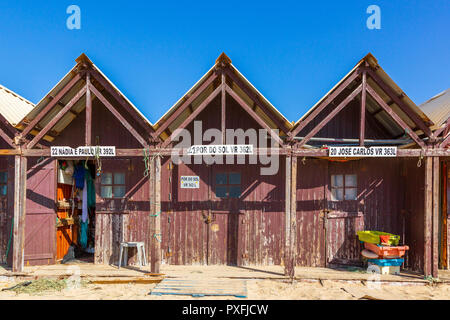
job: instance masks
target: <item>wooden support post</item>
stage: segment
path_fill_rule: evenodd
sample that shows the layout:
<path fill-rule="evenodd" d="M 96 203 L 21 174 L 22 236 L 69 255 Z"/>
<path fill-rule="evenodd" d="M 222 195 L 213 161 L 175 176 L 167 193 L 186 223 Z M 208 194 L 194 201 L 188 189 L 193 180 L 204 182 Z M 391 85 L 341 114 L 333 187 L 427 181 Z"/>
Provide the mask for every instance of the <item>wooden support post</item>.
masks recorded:
<path fill-rule="evenodd" d="M 85 144 L 86 146 L 90 146 L 92 145 L 91 141 L 92 137 L 92 102 L 91 98 L 90 81 L 90 73 L 88 72 L 86 76 L 86 88 L 87 86 L 86 95 L 86 110 L 85 131 Z"/>
<path fill-rule="evenodd" d="M 222 140 L 222 144 L 225 144 L 226 138 L 226 100 L 225 81 L 225 75 L 226 74 L 222 73 L 221 78 L 222 83 L 221 102 L 221 124 Z"/>
<path fill-rule="evenodd" d="M 297 173 L 297 157 L 292 155 L 291 163 L 292 161 L 291 172 L 291 180 L 290 178 L 291 186 L 290 190 L 291 192 L 291 199 L 290 204 L 291 208 L 290 219 L 290 251 L 291 259 L 290 263 L 292 272 L 290 276 L 293 280 L 295 276 L 296 256 L 296 230 L 297 232 L 296 223 L 296 203 L 297 197 L 296 199 Z"/>
<path fill-rule="evenodd" d="M 285 271 L 285 275 L 290 277 L 292 280 L 295 276 L 295 269 L 296 251 L 295 247 L 296 227 L 296 188 L 297 166 L 297 156 L 286 156 L 286 172 L 285 215 L 285 256 L 284 260 Z"/>
<path fill-rule="evenodd" d="M 432 267 L 431 272 L 433 277 L 438 279 L 438 273 L 439 251 L 439 217 L 440 195 L 440 162 L 439 157 L 433 157 L 433 199 L 432 222 Z"/>
<path fill-rule="evenodd" d="M 447 221 L 447 206 L 448 202 L 447 193 L 448 169 L 446 160 L 444 161 L 442 167 L 442 213 L 440 218 L 442 222 L 441 227 L 442 227 L 441 234 L 441 244 L 442 242 L 441 254 L 440 267 L 443 269 L 448 269 L 449 264 L 448 263 L 448 244 Z"/>
<path fill-rule="evenodd" d="M 286 156 L 285 171 L 285 231 L 285 235 L 284 270 L 284 274 L 289 277 L 292 273 L 291 266 L 289 262 L 290 260 L 290 245 L 289 241 L 290 231 L 290 223 L 291 219 L 290 217 L 291 209 L 290 211 L 291 205 L 291 170 L 292 164 L 290 155 Z"/>
<path fill-rule="evenodd" d="M 433 163 L 432 157 L 425 157 L 425 180 L 424 197 L 425 201 L 424 206 L 424 266 L 424 276 L 431 276 L 432 254 L 432 246 L 431 239 L 432 229 L 433 189 L 433 182 L 432 175 Z"/>
<path fill-rule="evenodd" d="M 360 123 L 360 127 L 359 142 L 360 146 L 364 146 L 365 132 L 365 124 L 366 104 L 366 73 L 364 70 L 362 77 L 362 83 L 361 102 Z"/>
<path fill-rule="evenodd" d="M 12 270 L 14 272 L 22 272 L 24 265 L 24 253 L 25 235 L 26 195 L 26 190 L 27 158 L 16 154 L 15 159 L 15 171 L 14 194 L 14 215 L 13 238 L 13 247 Z"/>
<path fill-rule="evenodd" d="M 152 196 L 154 202 L 152 207 L 153 211 L 150 218 L 152 219 L 152 229 L 153 231 L 151 245 L 151 273 L 160 273 L 161 255 L 161 244 L 162 240 L 161 227 L 161 182 L 160 184 L 161 176 L 161 158 L 158 156 L 156 156 L 153 161 L 153 184 L 153 198 Z"/>

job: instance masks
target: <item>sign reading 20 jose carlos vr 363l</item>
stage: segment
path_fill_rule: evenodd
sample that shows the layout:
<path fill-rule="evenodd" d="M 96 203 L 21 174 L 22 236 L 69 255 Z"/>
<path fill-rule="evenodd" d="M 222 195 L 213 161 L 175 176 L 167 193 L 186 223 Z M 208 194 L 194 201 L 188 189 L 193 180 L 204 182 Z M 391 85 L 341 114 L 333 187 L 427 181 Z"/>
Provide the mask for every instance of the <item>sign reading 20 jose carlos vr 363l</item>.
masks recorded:
<path fill-rule="evenodd" d="M 76 148 L 66 147 L 51 147 L 51 157 L 77 157 L 94 156 L 98 155 L 102 157 L 114 157 L 116 154 L 115 146 L 100 146 L 96 147 L 90 146 L 81 146 Z"/>
<path fill-rule="evenodd" d="M 376 147 L 368 147 L 370 148 L 362 147 L 358 147 L 355 146 L 351 147 L 329 147 L 329 157 L 397 157 L 397 147 L 388 147 L 384 146 Z"/>

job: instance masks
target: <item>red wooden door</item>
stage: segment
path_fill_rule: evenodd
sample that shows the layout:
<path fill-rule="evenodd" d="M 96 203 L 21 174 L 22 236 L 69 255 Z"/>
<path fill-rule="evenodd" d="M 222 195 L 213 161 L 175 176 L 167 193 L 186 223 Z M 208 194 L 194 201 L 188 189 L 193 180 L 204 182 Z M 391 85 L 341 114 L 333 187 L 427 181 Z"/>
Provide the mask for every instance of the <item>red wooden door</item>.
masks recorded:
<path fill-rule="evenodd" d="M 25 231 L 24 265 L 36 265 L 51 264 L 55 263 L 56 251 L 56 209 L 55 205 L 56 191 L 56 160 L 52 159 L 46 159 L 38 164 L 34 164 L 35 162 L 29 161 L 27 173 L 27 193 L 26 208 Z"/>
<path fill-rule="evenodd" d="M 358 180 L 362 180 L 358 173 L 358 167 L 356 161 L 344 163 L 329 162 L 329 171 L 327 185 L 327 196 L 328 212 L 326 216 L 326 234 L 327 264 L 360 265 L 361 261 L 360 254 L 361 248 L 356 232 L 364 229 L 364 220 L 363 213 L 359 205 L 360 199 L 360 189 Z"/>
<path fill-rule="evenodd" d="M 240 216 L 243 215 L 243 206 L 241 202 L 241 194 L 243 190 L 241 188 L 244 173 L 241 166 L 213 165 L 211 168 L 211 178 L 210 182 L 211 190 L 210 194 L 211 198 L 211 216 L 208 225 L 208 264 L 219 264 L 238 265 L 239 257 L 238 247 L 239 241 L 239 232 L 238 232 Z"/>
<path fill-rule="evenodd" d="M 209 182 L 210 176 L 209 172 L 210 168 L 203 164 L 185 164 L 173 165 L 169 160 L 162 165 L 165 167 L 170 167 L 172 169 L 162 172 L 168 172 L 168 176 L 162 175 L 162 198 L 170 204 L 170 209 L 166 206 L 165 211 L 161 216 L 163 257 L 170 264 L 180 265 L 187 264 L 207 264 L 207 250 L 208 238 L 207 231 L 209 211 Z M 198 178 L 198 187 L 193 186 L 189 180 Z"/>

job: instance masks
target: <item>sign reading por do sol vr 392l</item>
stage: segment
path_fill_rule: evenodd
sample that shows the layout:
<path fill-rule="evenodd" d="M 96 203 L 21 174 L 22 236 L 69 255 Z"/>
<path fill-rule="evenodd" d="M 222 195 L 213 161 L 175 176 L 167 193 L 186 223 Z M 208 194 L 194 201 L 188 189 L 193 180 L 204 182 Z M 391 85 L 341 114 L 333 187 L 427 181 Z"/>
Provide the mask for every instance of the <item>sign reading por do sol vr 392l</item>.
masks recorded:
<path fill-rule="evenodd" d="M 193 145 L 189 147 L 186 153 L 188 155 L 253 155 L 253 145 Z"/>
<path fill-rule="evenodd" d="M 116 154 L 115 146 L 82 146 L 75 148 L 67 147 L 63 147 L 57 146 L 59 147 L 51 147 L 51 157 L 81 157 L 90 156 L 95 157 L 97 154 L 102 157 L 114 157 Z"/>
<path fill-rule="evenodd" d="M 329 147 L 329 157 L 397 157 L 397 147 L 378 146 L 368 147 L 369 148 L 363 147 L 352 146 L 350 147 Z"/>
<path fill-rule="evenodd" d="M 181 188 L 194 189 L 198 189 L 200 181 L 199 176 L 181 176 L 180 179 L 181 184 Z"/>

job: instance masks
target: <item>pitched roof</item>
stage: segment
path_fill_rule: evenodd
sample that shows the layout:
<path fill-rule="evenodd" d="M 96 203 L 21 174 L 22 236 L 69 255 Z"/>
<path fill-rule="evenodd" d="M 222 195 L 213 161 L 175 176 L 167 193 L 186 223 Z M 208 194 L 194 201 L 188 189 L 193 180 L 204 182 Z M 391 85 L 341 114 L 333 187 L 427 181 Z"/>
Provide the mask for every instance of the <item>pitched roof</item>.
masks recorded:
<path fill-rule="evenodd" d="M 278 128 L 271 118 L 272 117 L 277 117 L 288 129 L 292 129 L 292 123 L 266 99 L 242 73 L 231 63 L 231 59 L 223 52 L 217 59 L 215 64 L 163 115 L 154 125 L 155 130 L 162 126 L 170 117 L 189 97 L 193 95 L 196 90 L 214 73 L 217 63 L 221 62 L 225 62 L 236 77 L 250 89 L 251 93 L 255 95 L 270 112 L 270 115 L 265 114 L 259 107 L 256 107 L 255 112 L 259 116 L 273 129 Z M 204 100 L 212 93 L 213 88 L 212 84 L 191 103 L 192 111 L 186 110 L 172 123 L 169 126 L 169 130 L 172 131 L 186 119 L 202 102 Z M 234 81 L 230 87 L 250 106 L 252 106 L 252 100 Z M 167 135 L 163 133 L 161 138 L 166 139 Z"/>
<path fill-rule="evenodd" d="M 76 64 L 51 90 L 37 103 L 35 108 L 25 115 L 20 123 L 15 126 L 19 129 L 24 129 L 46 106 L 76 75 L 78 70 L 83 63 L 87 64 L 100 74 L 123 99 L 130 105 L 149 127 L 153 127 L 151 123 L 129 99 L 113 84 L 111 80 L 107 78 L 105 74 L 83 53 L 76 60 Z M 57 105 L 52 108 L 41 120 L 38 124 L 40 128 L 44 128 L 46 124 L 50 122 L 53 117 L 59 112 L 84 85 L 84 81 L 79 80 L 64 96 Z M 64 130 L 75 118 L 77 116 L 69 112 L 63 116 L 52 129 L 58 133 Z M 81 112 L 85 107 L 85 99 L 79 99 L 71 109 L 77 113 Z M 53 141 L 52 137 L 45 135 L 44 140 Z M 37 134 L 37 130 L 33 129 L 30 133 Z M 93 94 L 92 99 L 97 98 Z"/>
<path fill-rule="evenodd" d="M 330 95 L 360 66 L 367 62 L 371 68 L 375 73 L 399 98 L 406 105 L 422 119 L 427 125 L 433 125 L 432 121 L 403 91 L 389 76 L 378 63 L 377 59 L 370 53 L 369 53 L 364 57 L 329 91 L 311 108 L 294 124 L 293 129 L 294 129 L 312 112 Z M 390 103 L 390 98 L 376 83 L 369 78 L 368 82 L 376 92 L 400 117 L 404 121 L 412 128 L 416 128 L 415 123 L 402 111 L 398 105 L 394 103 Z M 402 132 L 397 125 L 384 110 L 376 115 L 376 119 L 390 132 L 395 135 Z M 379 108 L 369 97 L 367 104 L 368 110 L 372 109 L 374 111 Z"/>

